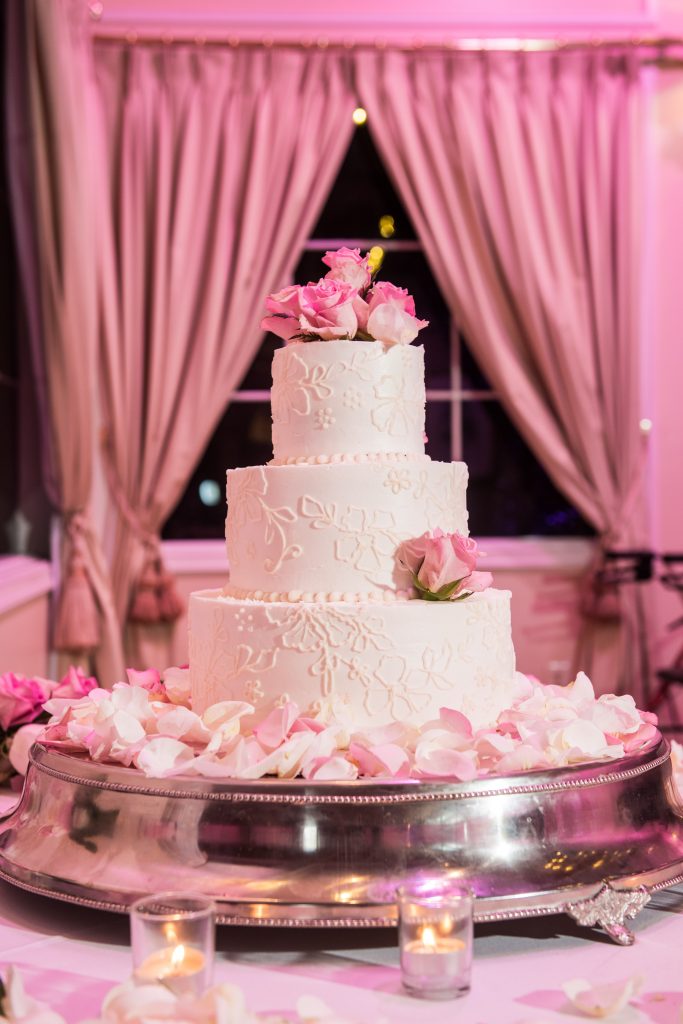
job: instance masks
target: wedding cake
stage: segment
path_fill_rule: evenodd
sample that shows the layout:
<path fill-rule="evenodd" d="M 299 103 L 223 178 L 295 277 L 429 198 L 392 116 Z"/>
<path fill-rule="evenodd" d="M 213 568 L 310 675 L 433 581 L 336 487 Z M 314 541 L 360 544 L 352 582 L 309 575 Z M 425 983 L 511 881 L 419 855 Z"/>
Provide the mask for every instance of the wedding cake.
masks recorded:
<path fill-rule="evenodd" d="M 193 708 L 200 713 L 221 700 L 242 700 L 254 706 L 260 718 L 277 705 L 293 700 L 305 715 L 345 721 L 359 728 L 399 721 L 419 725 L 437 716 L 442 706 L 463 712 L 476 728 L 492 724 L 513 698 L 515 661 L 510 622 L 510 593 L 491 588 L 467 590 L 467 579 L 432 592 L 420 582 L 412 565 L 406 552 L 422 538 L 456 538 L 469 550 L 466 464 L 433 462 L 425 453 L 424 348 L 404 342 L 421 328 L 403 290 L 384 284 L 360 290 L 333 276 L 334 266 L 317 287 L 323 309 L 305 313 L 305 288 L 271 297 L 271 320 L 264 323 L 290 342 L 274 354 L 272 373 L 273 458 L 268 465 L 228 470 L 226 536 L 230 574 L 225 589 L 194 593 L 190 601 L 190 673 Z M 338 261 L 346 274 L 365 263 L 342 249 Z M 354 305 L 354 331 L 349 324 L 349 303 Z"/>

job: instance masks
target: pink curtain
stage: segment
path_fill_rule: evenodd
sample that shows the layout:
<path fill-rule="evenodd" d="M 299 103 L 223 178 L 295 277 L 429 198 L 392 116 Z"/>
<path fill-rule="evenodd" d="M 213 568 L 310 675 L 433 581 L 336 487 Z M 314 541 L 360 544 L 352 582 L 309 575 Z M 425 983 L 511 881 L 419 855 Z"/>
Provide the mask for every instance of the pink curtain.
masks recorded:
<path fill-rule="evenodd" d="M 444 296 L 464 330 L 469 345 L 514 422 L 555 482 L 595 527 L 605 545 L 620 546 L 642 542 L 643 518 L 640 494 L 643 465 L 643 439 L 639 431 L 638 282 L 640 250 L 638 237 L 640 112 L 637 56 L 614 52 L 563 53 L 367 53 L 356 63 L 359 86 L 374 137 L 407 205 Z"/>
<path fill-rule="evenodd" d="M 93 400 L 97 346 L 95 243 L 88 130 L 92 115 L 93 80 L 83 7 L 68 0 L 30 0 L 11 6 L 8 123 L 10 138 L 10 178 L 16 231 L 44 439 L 45 481 L 48 493 L 62 520 L 61 581 L 55 605 L 53 645 L 74 661 L 94 651 L 97 670 L 103 682 L 113 682 L 123 670 L 120 638 L 106 563 L 90 517 L 96 406 Z"/>
<path fill-rule="evenodd" d="M 348 77 L 348 63 L 301 50 L 184 46 L 158 48 L 100 44 L 96 54 L 108 152 L 108 238 L 103 245 L 100 272 L 103 305 L 101 372 L 107 429 L 106 448 L 111 490 L 121 516 L 112 572 L 119 615 L 149 622 L 171 617 L 178 611 L 161 565 L 158 538 L 160 528 L 178 500 L 230 397 L 250 364 L 263 336 L 259 327 L 264 295 L 287 283 L 333 181 L 350 139 L 355 96 Z"/>

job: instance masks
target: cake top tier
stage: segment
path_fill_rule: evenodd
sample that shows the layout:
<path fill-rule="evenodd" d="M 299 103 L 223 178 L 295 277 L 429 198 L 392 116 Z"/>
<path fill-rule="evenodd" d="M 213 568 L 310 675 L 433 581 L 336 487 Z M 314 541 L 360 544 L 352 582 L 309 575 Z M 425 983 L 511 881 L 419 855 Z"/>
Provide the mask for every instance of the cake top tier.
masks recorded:
<path fill-rule="evenodd" d="M 366 457 L 424 458 L 425 395 L 423 347 L 411 345 L 386 346 L 380 341 L 332 340 L 291 344 L 276 351 L 273 361 L 272 404 L 274 463 L 353 461 Z"/>

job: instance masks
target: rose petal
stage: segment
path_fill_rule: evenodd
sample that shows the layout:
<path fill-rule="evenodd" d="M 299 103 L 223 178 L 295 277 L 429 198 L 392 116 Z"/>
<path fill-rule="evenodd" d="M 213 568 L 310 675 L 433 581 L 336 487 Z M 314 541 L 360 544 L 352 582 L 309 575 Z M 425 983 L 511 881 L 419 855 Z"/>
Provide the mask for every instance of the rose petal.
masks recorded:
<path fill-rule="evenodd" d="M 194 758 L 194 752 L 188 745 L 178 740 L 166 737 L 156 737 L 149 740 L 136 755 L 134 759 L 136 766 L 149 777 L 158 778 L 164 778 L 186 772 Z"/>
<path fill-rule="evenodd" d="M 462 713 L 454 709 L 444 707 L 439 709 L 439 719 L 447 728 L 464 737 L 472 737 L 473 733 L 473 729 L 471 721 Z"/>
<path fill-rule="evenodd" d="M 254 734 L 261 745 L 268 750 L 272 750 L 280 746 L 288 735 L 299 714 L 299 707 L 293 702 L 288 702 L 281 707 L 273 708 L 270 712 L 254 730 Z"/>
<path fill-rule="evenodd" d="M 580 979 L 569 981 L 562 986 L 565 993 L 570 1002 L 585 1015 L 594 1018 L 604 1018 L 620 1011 L 627 1005 L 631 998 L 638 993 L 642 985 L 642 978 L 637 975 L 621 981 L 593 986 L 587 981 Z"/>
<path fill-rule="evenodd" d="M 27 724 L 19 728 L 12 738 L 8 755 L 10 763 L 18 774 L 25 775 L 28 769 L 29 759 L 29 752 L 34 743 L 45 734 L 45 726 L 37 724 Z"/>

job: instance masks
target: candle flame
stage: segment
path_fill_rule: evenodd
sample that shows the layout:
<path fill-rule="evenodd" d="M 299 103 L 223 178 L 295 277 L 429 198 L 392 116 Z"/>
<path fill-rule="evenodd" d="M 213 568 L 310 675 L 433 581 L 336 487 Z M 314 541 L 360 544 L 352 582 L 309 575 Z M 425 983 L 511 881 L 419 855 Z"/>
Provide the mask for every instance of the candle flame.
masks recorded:
<path fill-rule="evenodd" d="M 181 965 L 185 959 L 186 953 L 184 944 L 178 944 L 173 951 L 171 957 L 171 965 L 175 968 Z"/>
<path fill-rule="evenodd" d="M 435 949 L 437 944 L 435 930 L 430 926 L 425 926 L 422 931 L 421 938 L 423 945 L 431 950 Z"/>

